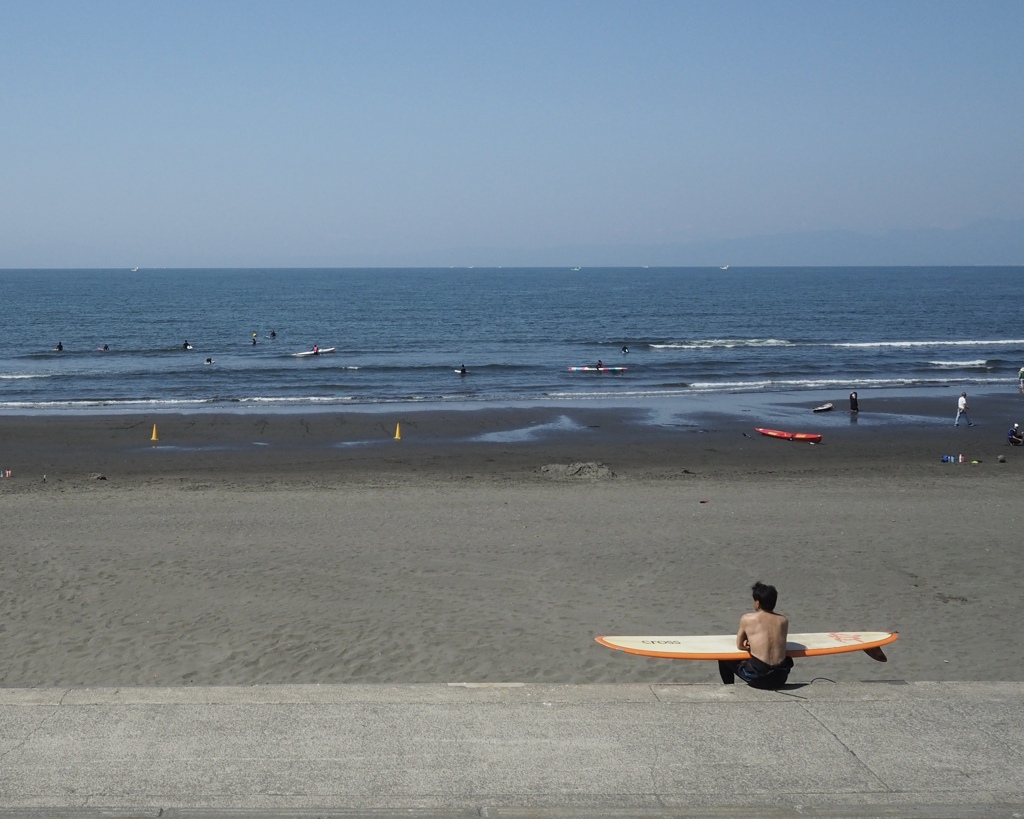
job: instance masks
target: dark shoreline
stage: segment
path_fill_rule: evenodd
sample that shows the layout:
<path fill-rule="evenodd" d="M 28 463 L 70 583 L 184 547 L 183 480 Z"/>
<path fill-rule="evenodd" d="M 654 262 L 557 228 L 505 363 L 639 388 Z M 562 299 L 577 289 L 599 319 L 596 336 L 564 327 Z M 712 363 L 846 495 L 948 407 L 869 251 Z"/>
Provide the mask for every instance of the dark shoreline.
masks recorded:
<path fill-rule="evenodd" d="M 648 478 L 690 474 L 739 477 L 765 472 L 870 470 L 890 464 L 902 471 L 916 465 L 932 469 L 946 453 L 993 464 L 999 455 L 1017 455 L 1006 444 L 1005 431 L 1017 417 L 1024 421 L 1024 396 L 1004 391 L 972 398 L 973 428 L 954 428 L 955 389 L 942 395 L 909 393 L 892 396 L 863 396 L 857 415 L 841 404 L 828 413 L 811 413 L 812 400 L 789 394 L 738 396 L 732 401 L 662 403 L 656 406 L 565 405 L 424 407 L 404 405 L 338 411 L 159 414 L 147 413 L 0 416 L 0 468 L 13 470 L 9 489 L 26 481 L 77 479 L 102 474 L 109 479 L 204 474 L 260 483 L 272 476 L 338 481 L 405 478 L 525 477 L 552 463 L 601 462 L 617 474 Z M 771 440 L 754 432 L 757 426 L 823 433 L 821 446 Z M 151 441 L 154 425 L 159 440 Z"/>

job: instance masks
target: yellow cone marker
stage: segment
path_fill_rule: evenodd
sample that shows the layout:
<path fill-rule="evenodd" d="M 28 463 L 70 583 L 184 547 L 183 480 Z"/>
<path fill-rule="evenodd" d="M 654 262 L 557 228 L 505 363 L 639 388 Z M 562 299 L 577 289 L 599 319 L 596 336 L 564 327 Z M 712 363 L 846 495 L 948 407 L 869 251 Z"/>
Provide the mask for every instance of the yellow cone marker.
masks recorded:
<path fill-rule="evenodd" d="M 400 425 L 401 424 L 396 424 L 396 429 L 395 433 L 394 440 L 401 440 Z"/>
<path fill-rule="evenodd" d="M 159 440 L 157 430 L 157 426 L 158 425 L 154 424 L 151 439 L 151 441 L 156 442 Z"/>

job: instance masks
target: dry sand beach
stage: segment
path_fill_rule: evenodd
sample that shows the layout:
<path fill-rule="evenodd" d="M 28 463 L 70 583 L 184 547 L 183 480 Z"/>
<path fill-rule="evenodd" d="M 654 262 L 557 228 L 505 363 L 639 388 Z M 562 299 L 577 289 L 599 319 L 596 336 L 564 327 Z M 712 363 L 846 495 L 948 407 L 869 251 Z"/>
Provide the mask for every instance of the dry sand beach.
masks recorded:
<path fill-rule="evenodd" d="M 885 665 L 859 654 L 799 661 L 791 680 L 1024 680 L 1010 618 L 1018 603 L 1024 452 L 1005 446 L 1005 429 L 1024 408 L 1020 395 L 1006 393 L 972 401 L 975 429 L 954 429 L 949 395 L 862 399 L 862 414 L 853 424 L 842 408 L 823 420 L 779 399 L 775 423 L 740 412 L 708 412 L 651 424 L 637 408 L 539 407 L 374 412 L 0 417 L 0 466 L 13 474 L 0 482 L 3 554 L 0 590 L 0 685 L 7 687 L 236 685 L 297 683 L 470 682 L 614 683 L 716 682 L 714 665 L 634 657 L 599 646 L 597 634 L 696 634 L 733 632 L 755 579 L 775 583 L 794 631 L 899 630 Z M 775 441 L 752 432 L 760 424 L 826 432 L 820 446 Z M 942 464 L 946 451 L 981 463 Z"/>

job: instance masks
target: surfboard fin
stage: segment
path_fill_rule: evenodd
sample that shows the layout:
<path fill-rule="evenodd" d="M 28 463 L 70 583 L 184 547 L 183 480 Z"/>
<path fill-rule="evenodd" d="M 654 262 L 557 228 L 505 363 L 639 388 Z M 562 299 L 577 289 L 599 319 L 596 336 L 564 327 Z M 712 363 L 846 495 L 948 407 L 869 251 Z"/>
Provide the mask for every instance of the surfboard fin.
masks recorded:
<path fill-rule="evenodd" d="M 873 659 L 880 662 L 887 662 L 887 658 L 881 647 L 876 646 L 871 648 L 864 649 L 864 652 Z"/>

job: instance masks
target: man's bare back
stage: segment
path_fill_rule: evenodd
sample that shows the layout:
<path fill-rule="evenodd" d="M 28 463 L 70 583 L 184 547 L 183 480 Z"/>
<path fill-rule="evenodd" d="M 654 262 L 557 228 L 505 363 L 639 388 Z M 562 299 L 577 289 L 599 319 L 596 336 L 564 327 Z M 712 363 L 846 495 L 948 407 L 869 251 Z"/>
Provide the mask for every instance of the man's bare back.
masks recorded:
<path fill-rule="evenodd" d="M 754 610 L 741 616 L 736 639 L 737 649 L 751 653 L 750 659 L 737 661 L 719 660 L 719 672 L 724 683 L 733 684 L 737 676 L 749 685 L 757 688 L 776 689 L 785 684 L 793 664 L 793 660 L 787 657 L 788 618 L 774 611 L 777 600 L 777 589 L 758 580 L 751 588 Z"/>
<path fill-rule="evenodd" d="M 737 648 L 751 652 L 752 656 L 771 666 L 779 666 L 786 657 L 786 649 L 788 633 L 788 617 L 779 613 L 762 610 L 755 600 L 755 611 L 742 615 L 737 636 Z"/>

